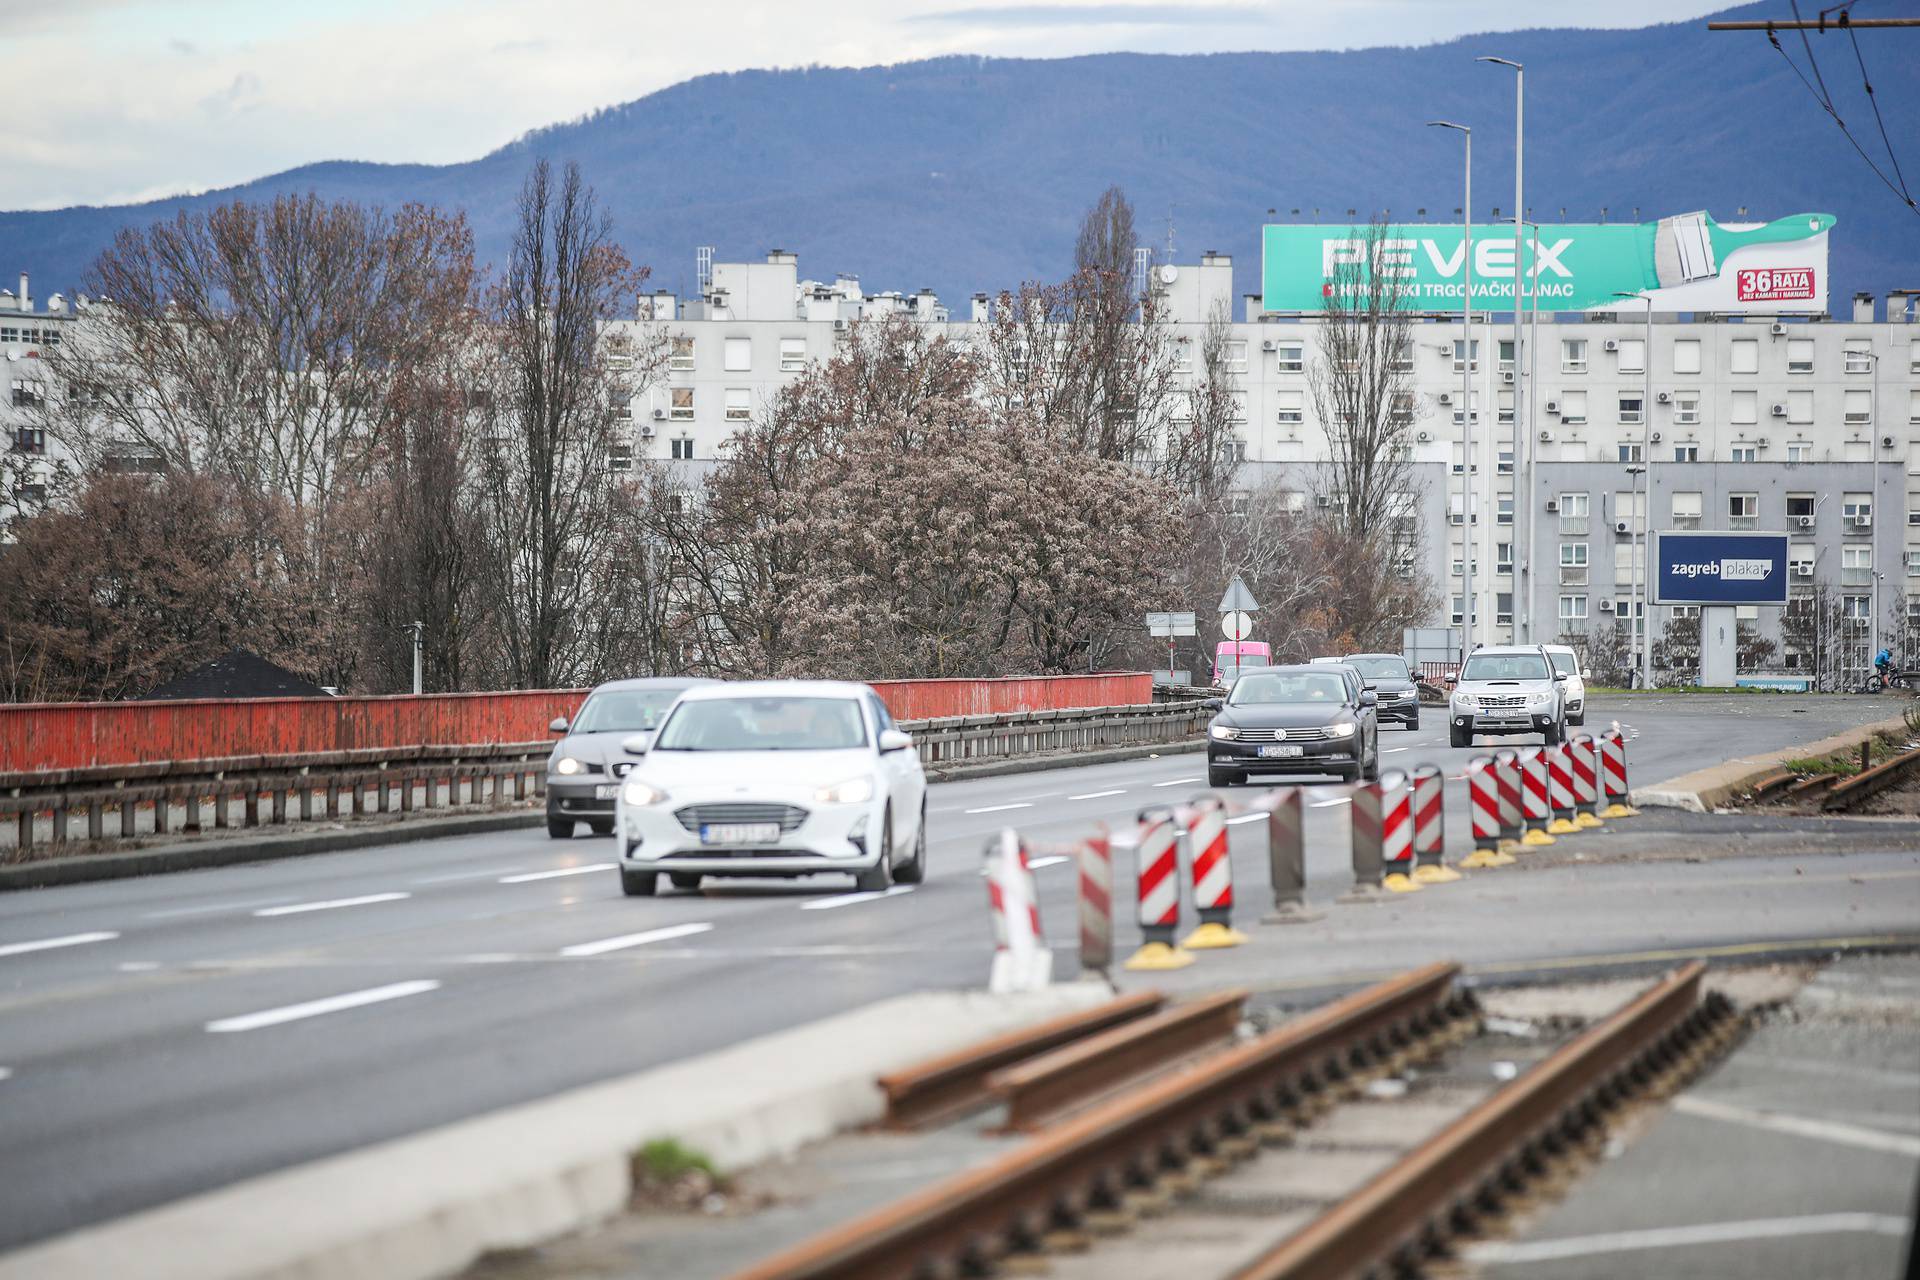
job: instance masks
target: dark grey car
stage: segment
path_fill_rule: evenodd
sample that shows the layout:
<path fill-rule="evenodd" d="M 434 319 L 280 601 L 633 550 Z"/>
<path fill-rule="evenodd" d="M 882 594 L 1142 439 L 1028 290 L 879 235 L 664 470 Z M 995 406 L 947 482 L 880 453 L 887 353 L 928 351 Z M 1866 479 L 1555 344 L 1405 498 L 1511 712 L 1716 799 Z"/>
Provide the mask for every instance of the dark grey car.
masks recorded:
<path fill-rule="evenodd" d="M 1350 781 L 1379 777 L 1379 746 L 1374 693 L 1362 688 L 1358 672 L 1342 663 L 1272 667 L 1239 678 L 1209 727 L 1208 760 L 1209 785 L 1219 787 L 1250 779 L 1254 775 L 1334 774 Z"/>
<path fill-rule="evenodd" d="M 684 689 L 714 682 L 698 678 L 658 677 L 612 681 L 594 688 L 571 723 L 563 717 L 552 722 L 551 731 L 562 735 L 548 761 L 546 803 L 548 834 L 554 838 L 571 838 L 578 821 L 586 821 L 595 834 L 612 834 L 616 791 L 621 777 L 637 763 L 643 753 L 630 748 L 644 747 Z"/>
<path fill-rule="evenodd" d="M 1360 671 L 1365 688 L 1375 691 L 1377 699 L 1376 712 L 1379 722 L 1399 722 L 1414 731 L 1420 727 L 1420 705 L 1418 689 L 1405 658 L 1398 654 L 1364 653 L 1346 656 L 1345 662 Z"/>

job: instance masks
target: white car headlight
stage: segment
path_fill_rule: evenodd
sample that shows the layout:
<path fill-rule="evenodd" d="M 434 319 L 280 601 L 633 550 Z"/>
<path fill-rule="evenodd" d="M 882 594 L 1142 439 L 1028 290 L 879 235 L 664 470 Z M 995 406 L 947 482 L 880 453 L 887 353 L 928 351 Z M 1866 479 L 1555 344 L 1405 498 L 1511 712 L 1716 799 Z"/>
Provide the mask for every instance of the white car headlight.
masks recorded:
<path fill-rule="evenodd" d="M 578 759 L 568 756 L 562 756 L 555 761 L 553 767 L 554 772 L 561 775 L 576 775 L 586 772 L 587 765 Z"/>
<path fill-rule="evenodd" d="M 1210 726 L 1210 733 L 1213 738 L 1221 740 L 1235 740 L 1241 737 L 1241 729 L 1228 725 L 1215 724 Z"/>
<path fill-rule="evenodd" d="M 1551 704 L 1552 698 L 1551 693 L 1538 693 L 1530 694 L 1528 701 L 1530 706 L 1541 707 Z"/>
<path fill-rule="evenodd" d="M 622 800 L 627 805 L 641 807 L 657 804 L 665 801 L 668 797 L 667 793 L 637 778 L 629 778 L 624 784 L 622 790 Z"/>
<path fill-rule="evenodd" d="M 1347 738 L 1353 736 L 1356 731 L 1356 726 L 1352 723 L 1340 723 L 1329 726 L 1327 731 L 1329 736 L 1333 738 Z"/>
<path fill-rule="evenodd" d="M 1474 710 L 1477 705 L 1472 695 L 1463 693 L 1455 693 L 1451 701 L 1455 707 L 1464 710 Z"/>
<path fill-rule="evenodd" d="M 875 793 L 875 786 L 872 778 L 863 776 L 847 780 L 841 783 L 818 789 L 815 794 L 817 802 L 832 804 L 857 804 L 871 800 Z"/>

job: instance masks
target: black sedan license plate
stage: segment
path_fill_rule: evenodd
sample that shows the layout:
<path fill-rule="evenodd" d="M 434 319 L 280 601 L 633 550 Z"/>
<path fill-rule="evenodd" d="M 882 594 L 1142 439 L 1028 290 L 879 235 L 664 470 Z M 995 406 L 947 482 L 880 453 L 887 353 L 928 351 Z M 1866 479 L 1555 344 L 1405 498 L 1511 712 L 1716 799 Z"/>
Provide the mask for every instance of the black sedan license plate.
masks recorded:
<path fill-rule="evenodd" d="M 1282 744 L 1275 745 L 1264 745 L 1259 748 L 1258 755 L 1262 758 L 1295 758 L 1303 756 L 1304 748 L 1298 745 Z"/>

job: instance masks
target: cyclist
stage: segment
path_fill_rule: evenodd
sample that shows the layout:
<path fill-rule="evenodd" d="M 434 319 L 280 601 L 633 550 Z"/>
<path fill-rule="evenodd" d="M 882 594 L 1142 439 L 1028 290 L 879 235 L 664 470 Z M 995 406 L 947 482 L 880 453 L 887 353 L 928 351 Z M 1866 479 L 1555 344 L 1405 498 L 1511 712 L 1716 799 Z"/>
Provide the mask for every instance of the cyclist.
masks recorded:
<path fill-rule="evenodd" d="M 1893 658 L 1889 649 L 1884 648 L 1876 655 L 1874 665 L 1882 688 L 1886 687 L 1892 674 Z"/>

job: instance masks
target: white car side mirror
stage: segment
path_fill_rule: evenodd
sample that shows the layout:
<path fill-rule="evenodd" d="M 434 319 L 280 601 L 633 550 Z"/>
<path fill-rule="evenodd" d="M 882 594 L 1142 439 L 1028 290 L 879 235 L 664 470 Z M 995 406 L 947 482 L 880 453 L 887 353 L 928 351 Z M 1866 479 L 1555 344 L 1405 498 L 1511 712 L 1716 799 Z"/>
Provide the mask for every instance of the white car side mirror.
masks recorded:
<path fill-rule="evenodd" d="M 913 745 L 911 737 L 904 732 L 897 729 L 886 729 L 879 734 L 878 742 L 879 752 L 885 753 L 910 749 Z"/>
<path fill-rule="evenodd" d="M 650 748 L 653 737 L 653 733 L 637 733 L 624 738 L 621 745 L 624 752 L 631 755 L 645 755 Z"/>
<path fill-rule="evenodd" d="M 565 734 L 569 727 L 569 721 L 565 716 L 553 718 L 549 725 L 550 732 L 554 734 Z"/>

